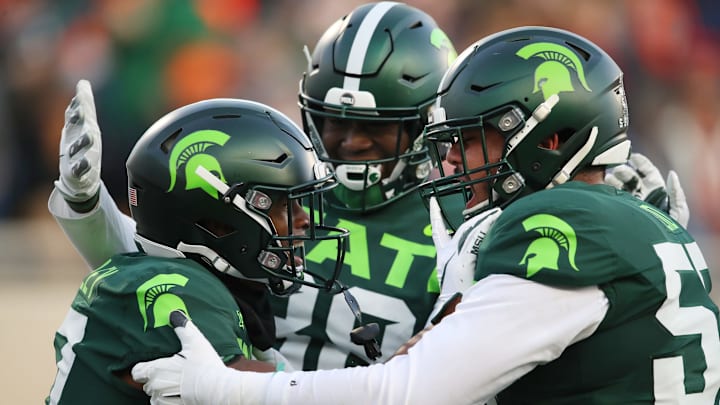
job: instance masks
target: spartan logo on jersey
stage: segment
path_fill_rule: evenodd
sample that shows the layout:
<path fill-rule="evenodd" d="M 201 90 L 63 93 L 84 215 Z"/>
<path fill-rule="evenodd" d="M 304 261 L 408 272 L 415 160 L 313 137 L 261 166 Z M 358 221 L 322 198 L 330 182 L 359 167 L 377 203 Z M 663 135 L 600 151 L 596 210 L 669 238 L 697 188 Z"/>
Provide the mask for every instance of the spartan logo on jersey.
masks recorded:
<path fill-rule="evenodd" d="M 532 57 L 537 57 L 545 60 L 536 68 L 534 76 L 534 83 L 533 94 L 541 90 L 546 101 L 551 95 L 563 92 L 575 92 L 570 75 L 570 70 L 575 71 L 579 81 L 586 90 L 591 92 L 585 78 L 584 69 L 579 57 L 569 48 L 553 43 L 540 42 L 526 45 L 515 54 L 526 60 Z"/>
<path fill-rule="evenodd" d="M 144 330 L 148 330 L 148 324 L 152 322 L 152 327 L 156 328 L 169 325 L 169 315 L 174 310 L 182 310 L 189 318 L 189 313 L 183 300 L 172 292 L 173 288 L 185 286 L 188 281 L 187 277 L 177 274 L 160 274 L 142 284 L 136 291 L 138 302 L 138 307 L 144 322 Z M 151 314 L 152 318 L 150 320 L 148 314 Z"/>
<path fill-rule="evenodd" d="M 224 146 L 230 137 L 228 134 L 215 130 L 201 130 L 192 133 L 183 138 L 174 145 L 169 158 L 170 178 L 170 185 L 167 192 L 173 191 L 177 178 L 177 172 L 184 164 L 185 168 L 185 177 L 186 181 L 185 190 L 200 188 L 215 199 L 219 199 L 217 190 L 200 177 L 195 172 L 197 167 L 201 165 L 209 171 L 214 173 L 224 182 L 226 181 L 219 163 L 216 158 L 206 152 L 206 150 L 213 146 Z"/>
<path fill-rule="evenodd" d="M 522 224 L 526 232 L 534 231 L 540 234 L 528 247 L 522 259 L 519 264 L 527 266 L 527 278 L 530 278 L 542 269 L 555 270 L 559 269 L 558 264 L 561 248 L 567 252 L 568 261 L 570 265 L 575 271 L 579 271 L 575 264 L 575 257 L 577 246 L 576 234 L 573 228 L 567 223 L 561 219 L 555 216 L 547 214 L 536 214 L 524 220 Z"/>

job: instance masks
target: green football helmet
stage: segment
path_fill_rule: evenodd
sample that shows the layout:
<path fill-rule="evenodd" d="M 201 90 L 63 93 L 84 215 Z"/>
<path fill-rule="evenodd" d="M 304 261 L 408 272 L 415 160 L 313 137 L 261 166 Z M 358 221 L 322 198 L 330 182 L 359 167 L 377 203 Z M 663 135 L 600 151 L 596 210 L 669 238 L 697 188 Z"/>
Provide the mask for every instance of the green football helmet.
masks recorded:
<path fill-rule="evenodd" d="M 472 215 L 494 206 L 504 206 L 521 196 L 566 182 L 582 169 L 595 166 L 602 167 L 626 163 L 630 152 L 630 143 L 626 134 L 629 119 L 622 72 L 612 58 L 589 40 L 567 31 L 544 27 L 521 27 L 500 32 L 480 40 L 465 50 L 442 79 L 430 124 L 426 128 L 425 137 L 431 144 L 433 159 L 440 161 L 450 145 L 459 143 L 464 171 L 447 175 L 441 170 L 441 178 L 423 185 L 421 192 L 424 198 L 463 193 L 469 202 L 470 185 L 482 182 L 487 184 L 489 199 L 466 209 L 465 216 Z M 463 142 L 463 131 L 491 127 L 504 138 L 505 146 L 501 159 L 481 167 L 468 167 Z M 540 145 L 554 134 L 558 134 L 559 146 L 557 150 L 545 149 Z M 486 134 L 482 131 L 482 146 L 486 149 Z M 469 181 L 470 174 L 477 174 Z"/>
<path fill-rule="evenodd" d="M 323 193 L 338 185 L 333 173 L 326 163 L 319 160 L 309 139 L 296 124 L 280 112 L 256 102 L 234 99 L 213 99 L 190 104 L 169 113 L 152 125 L 136 143 L 127 161 L 130 212 L 137 223 L 137 240 L 146 252 L 195 259 L 210 269 L 241 279 L 267 284 L 273 293 L 281 295 L 295 291 L 302 284 L 331 290 L 338 288 L 335 281 L 343 262 L 347 231 L 339 228 L 327 227 L 322 222 Z M 327 280 L 314 275 L 320 282 L 314 283 L 304 280 L 303 272 L 311 273 L 304 265 L 303 241 L 333 239 L 338 243 L 335 273 Z M 309 222 L 303 234 L 293 234 L 294 225 L 293 208 L 296 200 L 309 210 Z M 287 223 L 273 223 L 270 214 L 273 203 L 286 204 Z M 288 229 L 280 235 L 276 229 Z"/>
<path fill-rule="evenodd" d="M 319 40 L 311 57 L 306 49 L 308 64 L 307 70 L 300 82 L 299 100 L 304 128 L 309 135 L 321 158 L 334 166 L 340 185 L 327 195 L 329 204 L 340 209 L 353 212 L 365 212 L 379 208 L 415 190 L 428 176 L 432 168 L 427 147 L 420 136 L 442 76 L 457 55 L 452 43 L 431 17 L 418 9 L 396 2 L 380 2 L 362 5 L 330 26 Z M 328 120 L 355 120 L 367 123 L 396 123 L 398 127 L 397 142 L 392 156 L 371 160 L 348 160 L 329 155 L 323 143 L 323 125 Z"/>

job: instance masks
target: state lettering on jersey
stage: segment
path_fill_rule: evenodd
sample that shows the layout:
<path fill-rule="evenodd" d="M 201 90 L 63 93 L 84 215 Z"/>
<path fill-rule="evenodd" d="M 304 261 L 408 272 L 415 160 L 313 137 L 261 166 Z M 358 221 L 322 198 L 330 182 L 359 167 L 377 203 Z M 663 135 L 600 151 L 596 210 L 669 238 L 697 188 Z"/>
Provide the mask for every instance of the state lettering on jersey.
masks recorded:
<path fill-rule="evenodd" d="M 389 265 L 387 274 L 384 280 L 387 285 L 399 288 L 404 288 L 408 276 L 416 258 L 422 257 L 432 259 L 436 256 L 434 245 L 410 240 L 386 232 L 381 234 L 378 246 L 383 248 L 388 257 L 393 257 Z M 350 230 L 349 243 L 349 248 L 345 255 L 344 265 L 348 267 L 352 275 L 368 280 L 371 278 L 369 241 L 367 227 L 348 220 L 341 219 L 336 226 Z M 306 261 L 321 264 L 329 260 L 335 260 L 337 245 L 332 241 L 321 241 L 313 247 L 306 255 Z M 436 285 L 428 281 L 427 286 Z M 435 275 L 431 273 L 429 279 Z M 429 292 L 439 292 L 439 290 Z"/>

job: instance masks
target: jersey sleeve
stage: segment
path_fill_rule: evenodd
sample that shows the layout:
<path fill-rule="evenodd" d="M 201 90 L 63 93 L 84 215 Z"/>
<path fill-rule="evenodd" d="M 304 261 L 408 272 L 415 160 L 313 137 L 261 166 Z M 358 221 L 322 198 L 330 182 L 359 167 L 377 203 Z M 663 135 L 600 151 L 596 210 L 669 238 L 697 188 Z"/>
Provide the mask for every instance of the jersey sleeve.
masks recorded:
<path fill-rule="evenodd" d="M 508 274 L 546 284 L 571 287 L 595 285 L 601 285 L 615 279 L 632 276 L 646 271 L 658 265 L 658 259 L 651 247 L 653 243 L 637 244 L 636 240 L 659 241 L 666 240 L 672 232 L 677 231 L 678 235 L 685 234 L 673 221 L 643 202 L 628 195 L 614 195 L 615 190 L 601 185 L 569 184 L 565 187 L 543 191 L 522 198 L 508 207 L 500 217 L 485 239 L 479 250 L 475 278 L 479 280 L 491 274 Z"/>
<path fill-rule="evenodd" d="M 100 195 L 98 205 L 88 213 L 78 213 L 72 210 L 59 192 L 55 188 L 49 197 L 48 208 L 66 235 L 78 252 L 92 269 L 97 268 L 115 254 L 129 252 L 136 252 L 137 248 L 134 242 L 135 224 L 134 220 L 121 212 L 109 194 L 104 184 L 101 182 Z"/>
<path fill-rule="evenodd" d="M 169 314 L 174 310 L 183 310 L 208 338 L 219 355 L 226 361 L 240 355 L 250 358 L 251 348 L 240 310 L 230 292 L 215 276 L 198 264 L 187 259 L 169 259 L 148 257 L 141 254 L 115 256 L 107 263 L 86 277 L 73 304 L 74 309 L 89 319 L 82 348 L 78 345 L 75 350 L 86 350 L 85 358 L 102 359 L 99 364 L 105 363 L 109 372 L 126 369 L 138 362 L 159 357 L 165 357 L 181 349 L 169 321 Z M 99 353 L 114 353 L 107 358 Z"/>

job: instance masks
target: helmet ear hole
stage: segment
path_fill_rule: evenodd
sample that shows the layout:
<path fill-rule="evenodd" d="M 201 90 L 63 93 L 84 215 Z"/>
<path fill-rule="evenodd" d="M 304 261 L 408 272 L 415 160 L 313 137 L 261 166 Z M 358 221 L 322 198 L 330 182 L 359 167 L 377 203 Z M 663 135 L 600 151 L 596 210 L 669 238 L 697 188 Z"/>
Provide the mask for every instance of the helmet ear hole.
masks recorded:
<path fill-rule="evenodd" d="M 555 133 L 549 136 L 538 145 L 539 148 L 547 150 L 557 150 L 560 146 L 562 143 L 560 139 L 561 139 L 558 133 Z"/>

